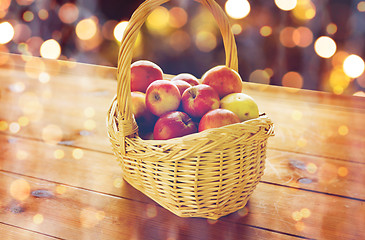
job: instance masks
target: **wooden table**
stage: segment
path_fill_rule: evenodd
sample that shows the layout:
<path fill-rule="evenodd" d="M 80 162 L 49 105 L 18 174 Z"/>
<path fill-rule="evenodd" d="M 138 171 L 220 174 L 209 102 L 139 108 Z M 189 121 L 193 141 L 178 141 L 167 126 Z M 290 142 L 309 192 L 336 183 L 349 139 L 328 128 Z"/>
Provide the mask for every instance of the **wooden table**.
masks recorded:
<path fill-rule="evenodd" d="M 105 117 L 110 103 L 116 92 L 115 68 L 43 59 L 0 53 L 0 239 L 204 239 L 365 239 L 365 99 L 360 97 L 338 96 L 326 93 L 254 84 L 244 83 L 245 92 L 255 98 L 262 112 L 266 112 L 275 124 L 276 136 L 269 139 L 265 173 L 246 207 L 216 221 L 197 218 L 180 218 L 167 211 L 133 188 L 122 179 L 121 169 L 114 157 L 106 132 Z"/>

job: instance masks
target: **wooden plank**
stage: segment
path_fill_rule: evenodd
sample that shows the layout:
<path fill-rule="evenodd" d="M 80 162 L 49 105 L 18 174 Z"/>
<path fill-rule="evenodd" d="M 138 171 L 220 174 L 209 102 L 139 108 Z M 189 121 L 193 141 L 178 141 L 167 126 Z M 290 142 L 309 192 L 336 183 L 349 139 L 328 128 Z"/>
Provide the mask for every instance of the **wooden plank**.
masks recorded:
<path fill-rule="evenodd" d="M 298 183 L 294 176 L 305 174 L 307 163 L 318 164 L 317 172 L 321 172 L 322 164 L 336 164 L 330 160 L 317 159 L 313 157 L 308 159 L 305 155 L 275 152 L 269 154 L 272 160 L 268 166 L 262 182 L 258 186 L 248 206 L 249 212 L 247 219 L 243 223 L 252 226 L 284 233 L 312 238 L 325 237 L 329 239 L 333 239 L 342 233 L 351 239 L 351 236 L 364 236 L 365 233 L 360 230 L 365 218 L 364 199 L 356 198 L 355 192 L 359 191 L 362 198 L 365 196 L 362 186 L 364 175 L 332 179 L 327 182 L 327 174 L 317 175 L 317 181 L 313 181 L 313 185 L 304 183 Z M 154 202 L 123 181 L 120 168 L 111 154 L 80 149 L 83 153 L 81 158 L 73 156 L 74 148 L 65 146 L 51 145 L 46 146 L 41 142 L 13 138 L 5 135 L 9 143 L 4 151 L 1 168 L 8 173 L 15 172 L 35 178 L 41 178 L 53 182 L 90 190 L 134 200 L 140 202 L 154 205 Z M 223 218 L 222 221 L 235 222 L 243 214 L 242 210 Z M 322 226 L 324 232 L 318 232 L 318 226 L 323 225 L 323 216 L 331 216 L 329 228 Z M 329 229 L 344 223 L 346 227 L 339 232 Z M 352 165 L 351 161 L 348 166 L 351 172 L 362 165 Z M 61 159 L 57 159 L 57 153 L 62 151 L 64 155 Z M 309 171 L 306 176 L 313 176 Z M 309 209 L 311 218 L 307 217 Z M 341 184 L 345 189 L 340 189 Z M 319 192 L 321 189 L 324 193 Z"/>
<path fill-rule="evenodd" d="M 49 240 L 60 239 L 55 237 L 45 235 L 40 233 L 38 233 L 24 229 L 6 224 L 2 223 L 0 223 L 0 233 L 1 239 L 5 239 L 28 240 Z"/>
<path fill-rule="evenodd" d="M 42 142 L 8 136 L 0 134 L 0 145 L 6 146 L 0 158 L 0 169 L 21 174 L 65 183 L 76 186 L 92 189 L 98 191 L 104 191 L 113 194 L 120 194 L 118 188 L 115 188 L 119 183 L 122 177 L 122 171 L 113 154 L 92 151 L 80 148 L 76 149 L 70 146 L 56 145 L 46 144 Z M 265 172 L 262 181 L 290 187 L 300 188 L 320 192 L 352 198 L 365 200 L 365 189 L 363 185 L 365 181 L 365 164 L 311 156 L 269 149 L 267 153 L 266 166 Z M 80 174 L 87 174 L 93 177 L 88 177 L 72 174 L 76 171 Z M 44 166 L 53 166 L 51 168 L 43 169 Z M 129 198 L 133 196 L 133 191 L 130 196 L 121 195 Z"/>
<path fill-rule="evenodd" d="M 3 204 L 0 209 L 0 221 L 5 223 L 65 239 L 145 239 L 239 239 L 243 237 L 254 240 L 258 237 L 265 239 L 295 239 L 295 236 L 288 235 L 248 226 L 244 224 L 238 224 L 225 221 L 212 221 L 198 218 L 185 219 L 177 217 L 166 210 L 154 204 L 148 204 L 90 191 L 36 179 L 24 177 L 17 175 L 0 171 L 0 200 Z M 28 190 L 21 193 L 13 193 L 13 196 L 23 196 L 22 201 L 17 201 L 8 194 L 12 184 L 18 184 L 18 190 L 21 182 Z"/>
<path fill-rule="evenodd" d="M 106 113 L 109 107 L 110 102 L 115 93 L 116 83 L 111 76 L 112 68 L 107 68 L 101 71 L 102 67 L 94 67 L 100 71 L 84 72 L 84 76 L 80 76 L 79 69 L 84 69 L 84 65 L 77 66 L 64 72 L 59 71 L 50 76 L 49 82 L 41 84 L 37 78 L 31 78 L 17 68 L 11 71 L 0 69 L 1 84 L 0 119 L 10 124 L 18 121 L 20 117 L 28 117 L 29 124 L 21 129 L 15 134 L 42 139 L 42 130 L 49 125 L 55 125 L 62 129 L 64 142 L 72 141 L 75 146 L 103 151 L 111 151 L 106 135 L 105 122 Z M 256 99 L 262 112 L 266 112 L 275 124 L 276 136 L 269 139 L 269 148 L 360 162 L 364 163 L 365 145 L 363 121 L 365 117 L 365 109 L 356 96 L 349 103 L 338 106 L 332 104 L 330 100 L 332 95 L 316 93 L 312 94 L 314 99 L 310 101 L 305 96 L 308 91 L 294 93 L 302 98 L 294 99 L 283 90 L 282 95 L 278 94 L 280 90 L 271 91 L 271 85 L 260 91 L 247 88 L 247 93 Z M 8 90 L 18 82 L 23 83 L 25 87 L 21 93 Z M 26 97 L 35 103 L 30 107 L 27 103 Z M 92 135 L 91 137 L 80 136 L 80 132 Z M 4 132 L 12 133 L 7 127 Z M 341 102 L 335 98 L 334 103 Z M 88 116 L 92 112 L 92 117 Z"/>

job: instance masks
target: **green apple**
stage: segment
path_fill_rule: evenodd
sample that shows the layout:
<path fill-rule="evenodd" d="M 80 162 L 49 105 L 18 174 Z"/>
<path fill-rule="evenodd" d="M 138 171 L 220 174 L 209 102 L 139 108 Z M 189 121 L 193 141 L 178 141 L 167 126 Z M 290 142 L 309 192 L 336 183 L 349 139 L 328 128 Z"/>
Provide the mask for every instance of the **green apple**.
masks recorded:
<path fill-rule="evenodd" d="M 259 117 L 259 112 L 258 107 L 254 99 L 250 96 L 246 94 L 242 93 L 232 93 L 228 95 L 221 99 L 221 108 L 227 109 L 233 112 L 239 117 L 240 121 L 243 121 Z"/>

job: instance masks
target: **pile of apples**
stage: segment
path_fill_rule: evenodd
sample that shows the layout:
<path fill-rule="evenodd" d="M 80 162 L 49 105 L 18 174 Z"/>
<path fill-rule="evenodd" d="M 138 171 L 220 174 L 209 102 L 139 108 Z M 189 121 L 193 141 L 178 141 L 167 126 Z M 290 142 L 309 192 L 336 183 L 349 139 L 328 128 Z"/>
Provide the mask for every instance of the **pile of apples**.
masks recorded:
<path fill-rule="evenodd" d="M 216 66 L 204 73 L 200 80 L 191 74 L 187 73 L 182 73 L 169 80 L 164 78 L 162 69 L 156 64 L 147 60 L 140 60 L 131 64 L 131 85 L 132 111 L 139 127 L 139 133 L 142 138 L 146 139 L 165 140 L 203 131 L 207 129 L 220 127 L 230 124 L 237 123 L 259 117 L 259 112 L 258 107 L 254 99 L 246 94 L 242 93 L 242 80 L 239 74 L 235 71 L 225 66 Z"/>

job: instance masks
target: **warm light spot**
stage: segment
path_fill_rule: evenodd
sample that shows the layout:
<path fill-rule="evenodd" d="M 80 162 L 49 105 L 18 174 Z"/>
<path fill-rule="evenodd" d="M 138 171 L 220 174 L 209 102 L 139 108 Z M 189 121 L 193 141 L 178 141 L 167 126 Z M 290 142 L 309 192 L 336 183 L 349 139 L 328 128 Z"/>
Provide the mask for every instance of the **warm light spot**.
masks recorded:
<path fill-rule="evenodd" d="M 146 25 L 149 30 L 154 33 L 165 34 L 168 32 L 168 28 L 170 16 L 170 15 L 169 11 L 164 7 L 160 6 L 153 10 L 152 13 L 147 17 L 146 21 Z"/>
<path fill-rule="evenodd" d="M 275 3 L 278 8 L 284 11 L 288 11 L 292 10 L 296 7 L 297 3 L 297 0 L 275 0 Z"/>
<path fill-rule="evenodd" d="M 250 12 L 251 8 L 249 2 L 246 0 L 228 0 L 225 4 L 225 8 L 227 15 L 234 19 L 241 19 L 246 17 Z"/>
<path fill-rule="evenodd" d="M 13 181 L 10 186 L 10 195 L 15 199 L 20 201 L 24 201 L 25 200 L 29 197 L 30 193 L 30 186 L 28 182 L 26 180 L 22 179 L 18 179 L 14 181 Z"/>
<path fill-rule="evenodd" d="M 304 138 L 302 137 L 298 139 L 297 142 L 297 146 L 301 147 L 305 147 L 307 144 L 307 140 Z"/>
<path fill-rule="evenodd" d="M 29 11 L 25 11 L 23 14 L 23 20 L 26 22 L 30 22 L 34 20 L 34 16 L 33 12 Z"/>
<path fill-rule="evenodd" d="M 300 212 L 298 211 L 296 211 L 292 213 L 292 218 L 296 221 L 300 221 L 302 218 L 302 216 Z"/>
<path fill-rule="evenodd" d="M 62 5 L 59 10 L 58 15 L 60 19 L 63 23 L 70 24 L 74 22 L 78 19 L 79 15 L 79 10 L 77 6 L 75 4 L 71 3 L 66 3 Z"/>
<path fill-rule="evenodd" d="M 0 11 L 4 11 L 8 9 L 11 3 L 11 0 L 0 0 Z"/>
<path fill-rule="evenodd" d="M 84 109 L 84 113 L 85 117 L 91 118 L 94 117 L 95 113 L 95 111 L 93 107 L 88 107 Z"/>
<path fill-rule="evenodd" d="M 206 31 L 199 31 L 195 39 L 195 43 L 198 49 L 203 52 L 209 52 L 216 48 L 217 44 L 217 40 L 215 35 L 213 33 Z"/>
<path fill-rule="evenodd" d="M 343 51 L 337 51 L 333 56 L 331 59 L 332 66 L 335 68 L 338 67 L 342 67 L 345 59 L 350 55 L 347 52 Z"/>
<path fill-rule="evenodd" d="M 343 136 L 347 135 L 349 131 L 348 127 L 345 125 L 341 125 L 338 129 L 338 133 Z"/>
<path fill-rule="evenodd" d="M 311 214 L 311 212 L 308 208 L 304 208 L 300 210 L 300 215 L 301 213 L 302 218 L 309 218 Z"/>
<path fill-rule="evenodd" d="M 338 172 L 337 172 L 339 176 L 344 177 L 348 175 L 348 169 L 345 167 L 339 167 L 338 170 Z"/>
<path fill-rule="evenodd" d="M 26 87 L 24 83 L 22 82 L 17 82 L 13 83 L 8 87 L 11 92 L 18 93 L 24 92 L 24 91 Z"/>
<path fill-rule="evenodd" d="M 280 32 L 279 39 L 281 44 L 286 47 L 295 47 L 296 45 L 294 41 L 293 40 L 293 36 L 295 29 L 294 27 L 284 27 Z"/>
<path fill-rule="evenodd" d="M 18 122 L 21 127 L 24 127 L 28 125 L 30 120 L 29 119 L 29 118 L 25 116 L 22 116 L 18 118 Z"/>
<path fill-rule="evenodd" d="M 43 58 L 54 59 L 58 59 L 61 53 L 61 48 L 59 44 L 56 40 L 52 39 L 51 39 L 44 41 L 40 48 L 40 54 Z"/>
<path fill-rule="evenodd" d="M 29 153 L 23 150 L 18 150 L 16 153 L 16 155 L 17 159 L 22 160 L 24 160 L 28 158 L 29 154 Z"/>
<path fill-rule="evenodd" d="M 169 10 L 170 15 L 170 19 L 169 22 L 170 26 L 176 28 L 180 28 L 184 26 L 187 22 L 188 16 L 187 12 L 182 8 L 178 7 L 174 7 Z"/>
<path fill-rule="evenodd" d="M 269 76 L 270 77 L 272 77 L 274 73 L 273 69 L 269 68 L 266 68 L 264 69 Z"/>
<path fill-rule="evenodd" d="M 241 25 L 239 24 L 233 24 L 231 27 L 231 29 L 233 33 L 233 34 L 237 35 L 241 33 L 242 33 L 243 29 Z"/>
<path fill-rule="evenodd" d="M 84 122 L 84 126 L 86 130 L 94 130 L 96 127 L 96 122 L 94 120 L 90 119 L 89 119 Z"/>
<path fill-rule="evenodd" d="M 148 204 L 147 206 L 146 213 L 147 217 L 149 218 L 153 218 L 157 216 L 157 209 L 155 205 Z"/>
<path fill-rule="evenodd" d="M 357 8 L 359 12 L 365 12 L 365 1 L 361 1 L 357 4 Z"/>
<path fill-rule="evenodd" d="M 50 75 L 46 72 L 41 72 L 39 75 L 38 80 L 42 83 L 48 83 L 50 80 Z"/>
<path fill-rule="evenodd" d="M 287 72 L 282 78 L 282 86 L 294 88 L 302 88 L 303 84 L 303 79 L 301 75 L 297 72 L 291 71 L 292 72 Z"/>
<path fill-rule="evenodd" d="M 28 61 L 26 61 L 25 66 L 25 71 L 26 73 L 29 77 L 37 79 L 42 72 L 45 72 L 46 67 L 45 64 L 41 58 L 32 58 Z"/>
<path fill-rule="evenodd" d="M 335 53 L 337 48 L 335 41 L 331 38 L 326 36 L 320 36 L 315 42 L 314 47 L 316 54 L 323 58 L 328 58 L 332 57 Z"/>
<path fill-rule="evenodd" d="M 1 23 L 0 24 L 0 44 L 5 44 L 9 42 L 13 39 L 15 32 L 13 26 L 8 22 L 3 22 Z"/>
<path fill-rule="evenodd" d="M 104 38 L 109 40 L 113 40 L 115 39 L 114 34 L 114 30 L 118 22 L 114 20 L 107 20 L 102 27 L 102 33 Z M 124 33 L 119 34 L 122 36 L 123 34 Z"/>
<path fill-rule="evenodd" d="M 17 122 L 13 122 L 9 124 L 9 130 L 11 133 L 15 133 L 19 132 L 20 128 L 20 126 Z"/>
<path fill-rule="evenodd" d="M 121 188 L 123 185 L 123 181 L 124 183 L 123 178 L 119 177 L 117 178 L 115 178 L 113 182 L 113 186 L 117 188 Z"/>
<path fill-rule="evenodd" d="M 249 77 L 249 81 L 252 82 L 263 84 L 270 84 L 270 77 L 268 73 L 264 70 L 256 70 L 252 72 Z"/>
<path fill-rule="evenodd" d="M 97 27 L 96 23 L 93 19 L 89 18 L 88 19 L 84 19 L 78 22 L 75 29 L 77 37 L 82 40 L 89 40 L 91 39 L 96 35 L 97 31 Z"/>
<path fill-rule="evenodd" d="M 329 78 L 329 83 L 332 88 L 333 92 L 336 94 L 342 94 L 343 92 L 348 86 L 350 82 L 350 78 L 346 75 L 341 67 L 335 67 L 331 72 Z"/>
<path fill-rule="evenodd" d="M 56 144 L 61 141 L 63 136 L 63 132 L 61 128 L 58 125 L 50 124 L 43 128 L 42 133 L 42 139 L 47 143 L 52 144 Z"/>
<path fill-rule="evenodd" d="M 113 32 L 114 34 L 115 39 L 120 42 L 121 42 L 122 38 L 123 38 L 124 32 L 128 24 L 128 22 L 126 21 L 122 21 L 118 23 L 115 27 Z"/>
<path fill-rule="evenodd" d="M 354 93 L 353 96 L 364 97 L 365 97 L 365 92 L 361 91 L 358 91 Z"/>
<path fill-rule="evenodd" d="M 60 159 L 64 158 L 65 154 L 63 150 L 59 149 L 58 149 L 54 151 L 54 156 L 56 159 Z"/>
<path fill-rule="evenodd" d="M 49 15 L 48 11 L 45 9 L 40 9 L 38 12 L 38 16 L 41 20 L 45 20 L 48 19 Z"/>
<path fill-rule="evenodd" d="M 37 214 L 33 216 L 33 221 L 34 223 L 39 225 L 40 224 L 43 222 L 44 218 L 42 214 Z"/>
<path fill-rule="evenodd" d="M 103 211 L 99 211 L 94 208 L 90 207 L 89 207 L 81 210 L 80 215 L 80 220 L 82 227 L 87 228 L 91 228 L 98 224 L 99 222 L 105 218 L 105 212 Z"/>
<path fill-rule="evenodd" d="M 81 159 L 83 157 L 84 153 L 82 149 L 77 148 L 73 150 L 72 155 L 75 159 Z"/>
<path fill-rule="evenodd" d="M 310 0 L 301 0 L 300 2 L 299 0 L 297 6 L 293 9 L 292 13 L 294 17 L 298 20 L 302 21 L 306 21 L 310 20 L 314 18 L 316 14 L 316 8 L 312 1 Z"/>
<path fill-rule="evenodd" d="M 67 189 L 67 187 L 63 185 L 57 185 L 56 189 L 56 193 L 61 194 L 62 194 L 66 193 Z"/>
<path fill-rule="evenodd" d="M 6 131 L 8 127 L 8 123 L 6 121 L 2 120 L 1 122 L 0 120 L 0 131 Z"/>
<path fill-rule="evenodd" d="M 302 119 L 303 113 L 302 112 L 298 110 L 294 110 L 292 113 L 292 115 L 291 115 L 294 120 L 298 121 Z"/>
<path fill-rule="evenodd" d="M 296 45 L 303 48 L 308 46 L 312 43 L 313 39 L 313 34 L 312 32 L 309 28 L 305 27 L 300 27 L 296 29 L 295 29 L 293 33 L 293 40 Z"/>
<path fill-rule="evenodd" d="M 345 59 L 343 65 L 343 69 L 346 75 L 352 78 L 356 78 L 360 76 L 364 73 L 365 68 L 365 64 L 363 59 L 357 55 L 352 54 Z"/>
<path fill-rule="evenodd" d="M 337 31 L 337 25 L 333 23 L 331 23 L 327 25 L 326 29 L 327 33 L 332 35 L 336 33 Z"/>
<path fill-rule="evenodd" d="M 272 28 L 269 26 L 264 26 L 260 28 L 260 34 L 265 37 L 270 36 L 272 33 Z"/>
<path fill-rule="evenodd" d="M 316 164 L 312 163 L 308 163 L 306 166 L 306 169 L 309 173 L 314 174 L 317 170 L 318 168 Z"/>
<path fill-rule="evenodd" d="M 178 31 L 174 31 L 169 37 L 169 43 L 173 50 L 174 50 L 177 52 L 182 52 L 189 48 L 191 44 L 191 40 L 190 35 L 186 32 L 182 30 L 176 30 Z"/>
<path fill-rule="evenodd" d="M 295 224 L 295 228 L 299 231 L 304 231 L 305 225 L 303 222 L 299 221 Z"/>
<path fill-rule="evenodd" d="M 22 6 L 27 6 L 33 3 L 35 1 L 33 0 L 16 0 L 17 3 Z"/>

